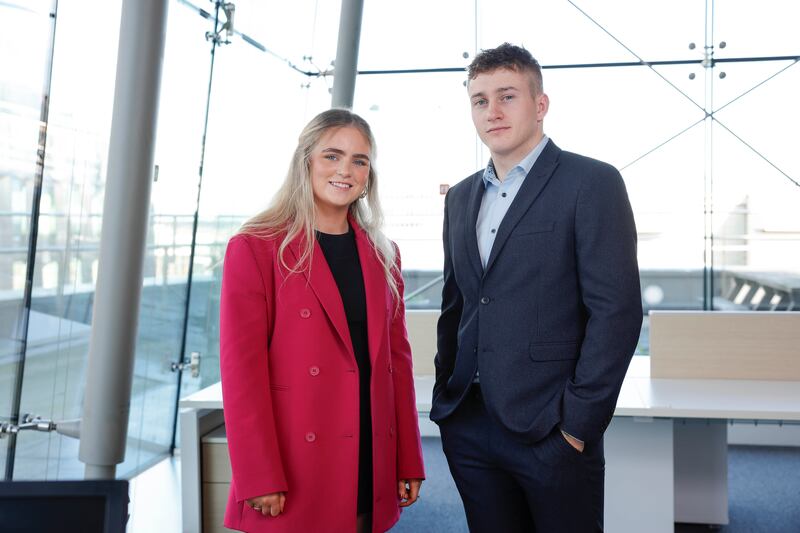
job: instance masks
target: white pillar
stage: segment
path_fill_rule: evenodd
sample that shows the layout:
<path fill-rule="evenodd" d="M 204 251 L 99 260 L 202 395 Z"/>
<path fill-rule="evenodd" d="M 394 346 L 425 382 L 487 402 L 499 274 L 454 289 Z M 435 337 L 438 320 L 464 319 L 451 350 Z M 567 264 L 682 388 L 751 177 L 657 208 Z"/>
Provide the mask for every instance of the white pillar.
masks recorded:
<path fill-rule="evenodd" d="M 334 78 L 332 100 L 332 107 L 352 109 L 353 103 L 356 77 L 357 73 L 358 56 L 363 8 L 363 0 L 342 0 L 336 59 L 334 65 Z"/>
<path fill-rule="evenodd" d="M 154 157 L 157 116 L 169 0 L 123 0 L 107 176 L 104 202 L 98 277 L 95 298 L 82 419 L 79 458 L 85 465 L 86 479 L 111 479 L 115 477 L 117 465 L 124 460 L 129 415 L 138 319 Z"/>

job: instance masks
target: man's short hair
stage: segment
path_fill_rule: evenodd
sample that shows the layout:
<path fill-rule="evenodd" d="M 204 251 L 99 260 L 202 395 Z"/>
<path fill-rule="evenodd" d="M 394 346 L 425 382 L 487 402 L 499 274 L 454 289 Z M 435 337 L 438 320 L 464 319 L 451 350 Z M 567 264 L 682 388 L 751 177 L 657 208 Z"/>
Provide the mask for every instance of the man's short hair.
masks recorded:
<path fill-rule="evenodd" d="M 541 67 L 537 60 L 524 48 L 506 42 L 495 48 L 483 50 L 477 54 L 468 67 L 468 79 L 473 81 L 478 75 L 504 68 L 518 72 L 529 72 L 532 76 L 532 95 L 537 95 L 543 93 L 543 85 Z"/>

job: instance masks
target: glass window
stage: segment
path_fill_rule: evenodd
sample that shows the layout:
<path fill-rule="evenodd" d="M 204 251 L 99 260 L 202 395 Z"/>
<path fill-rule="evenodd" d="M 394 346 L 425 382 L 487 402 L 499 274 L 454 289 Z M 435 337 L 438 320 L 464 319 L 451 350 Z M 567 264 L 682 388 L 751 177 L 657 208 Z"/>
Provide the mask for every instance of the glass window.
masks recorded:
<path fill-rule="evenodd" d="M 476 42 L 476 4 L 456 0 L 440 0 L 432 3 L 421 0 L 408 0 L 396 5 L 379 2 L 365 2 L 363 14 L 358 66 L 360 71 L 438 68 L 463 68 L 469 61 L 464 55 L 474 56 Z"/>
<path fill-rule="evenodd" d="M 800 79 L 795 60 L 755 61 L 766 56 L 796 54 L 793 26 L 800 8 L 791 0 L 768 0 L 756 11 L 745 1 L 595 2 L 441 1 L 410 0 L 401 7 L 368 1 L 364 8 L 358 66 L 361 71 L 463 69 L 477 51 L 506 41 L 526 46 L 544 67 L 544 86 L 552 101 L 544 131 L 563 149 L 604 160 L 621 169 L 637 221 L 643 304 L 648 309 L 800 309 L 800 225 L 795 214 L 800 194 L 800 161 L 796 156 L 800 107 L 794 95 Z M 212 75 L 209 33 L 214 24 L 185 2 L 171 2 L 161 93 L 155 180 L 153 184 L 126 460 L 119 470 L 121 476 L 137 471 L 168 450 L 173 438 L 176 397 L 218 381 L 219 292 L 225 246 L 242 221 L 265 208 L 284 178 L 299 132 L 311 117 L 330 106 L 340 2 L 240 0 L 236 3 L 235 32 L 216 48 Z M 51 20 L 49 2 L 0 2 L 4 30 L 0 35 L 0 421 L 10 414 L 20 356 L 25 349 L 21 410 L 57 420 L 80 417 L 103 216 L 103 203 L 121 2 L 59 2 L 41 202 L 38 220 L 31 220 Z M 489 155 L 473 131 L 462 71 L 430 73 L 361 74 L 357 79 L 354 110 L 369 121 L 377 139 L 379 183 L 388 234 L 401 248 L 409 309 L 440 307 L 443 196 L 448 188 L 486 165 Z M 18 438 L 16 478 L 81 478 L 84 466 L 77 459 L 78 441 L 49 434 L 27 432 Z M 202 354 L 200 378 L 183 377 L 181 392 L 169 365 L 194 353 Z M 25 336 L 23 299 L 29 255 L 35 255 L 30 322 Z M 683 64 L 578 68 L 590 64 L 639 61 L 695 61 Z M 713 45 L 714 59 L 745 59 L 702 66 L 705 45 Z M 29 250 L 31 229 L 38 225 L 37 249 Z M 648 352 L 646 316 L 639 351 Z M 0 468 L 6 459 L 6 439 L 0 441 Z M 703 287 L 714 283 L 713 303 Z"/>
<path fill-rule="evenodd" d="M 280 5 L 283 15 L 275 18 L 276 3 L 237 2 L 237 25 L 249 38 L 270 51 L 266 52 L 239 37 L 217 49 L 211 100 L 192 283 L 187 340 L 184 356 L 188 358 L 192 352 L 199 352 L 202 360 L 200 379 L 183 378 L 181 396 L 219 381 L 219 299 L 223 260 L 227 242 L 243 221 L 264 209 L 284 179 L 301 130 L 314 115 L 330 107 L 332 80 L 330 76 L 308 75 L 327 69 L 336 52 L 336 34 L 339 22 L 338 3 L 314 2 L 306 1 Z M 287 61 L 298 67 L 300 71 L 289 66 Z"/>
<path fill-rule="evenodd" d="M 108 140 L 113 93 L 120 3 L 94 1 L 81 3 L 60 3 L 58 9 L 46 145 L 31 305 L 21 403 L 21 411 L 57 421 L 78 418 L 81 412 L 97 265 Z M 73 478 L 82 476 L 83 466 L 77 459 L 78 441 L 51 433 L 23 432 L 18 436 L 14 469 L 14 479 Z M 95 25 L 92 32 L 84 31 L 87 16 L 116 23 Z M 97 46 L 98 42 L 111 43 L 107 46 Z"/>
<path fill-rule="evenodd" d="M 147 466 L 171 449 L 173 435 L 176 400 L 178 393 L 178 374 L 172 371 L 172 364 L 180 362 L 182 345 L 194 225 L 202 151 L 206 106 L 211 68 L 211 43 L 206 38 L 206 32 L 213 30 L 213 22 L 203 18 L 183 4 L 173 2 L 169 10 L 161 88 L 155 161 L 158 173 L 151 189 L 151 204 L 143 276 L 127 446 L 125 462 L 117 468 L 124 475 L 131 474 Z"/>
<path fill-rule="evenodd" d="M 443 258 L 441 235 L 444 198 L 441 187 L 454 185 L 483 166 L 476 153 L 476 137 L 469 113 L 469 103 L 463 83 L 464 73 L 443 73 L 439 74 L 415 74 L 359 76 L 354 109 L 372 125 L 378 150 L 376 165 L 383 208 L 386 216 L 385 231 L 399 245 L 404 270 L 441 271 Z"/>
<path fill-rule="evenodd" d="M 634 0 L 607 2 L 521 2 L 514 0 L 477 1 L 478 48 L 492 48 L 506 41 L 525 46 L 544 65 L 564 65 L 573 64 L 638 61 L 637 57 L 647 61 L 670 59 L 687 59 L 689 42 L 696 42 L 702 50 L 704 35 L 704 4 L 690 0 L 663 2 L 641 2 Z"/>
<path fill-rule="evenodd" d="M 19 385 L 17 378 L 24 350 L 26 310 L 24 302 L 32 221 L 31 217 L 37 169 L 37 155 L 40 139 L 40 123 L 48 64 L 50 59 L 50 38 L 52 26 L 48 14 L 49 2 L 11 2 L 0 4 L 0 17 L 3 21 L 4 30 L 0 34 L 0 422 L 9 422 Z M 0 439 L 0 476 L 5 476 L 8 439 Z"/>
<path fill-rule="evenodd" d="M 788 55 L 794 56 L 798 54 L 795 22 L 800 19 L 800 4 L 793 0 L 768 0 L 759 2 L 757 10 L 753 3 L 743 0 L 713 1 L 715 58 L 723 58 L 779 56 Z M 723 49 L 718 45 L 724 41 L 726 45 Z"/>
<path fill-rule="evenodd" d="M 800 105 L 793 96 L 800 81 L 800 71 L 790 63 L 777 62 L 766 64 L 735 63 L 724 66 L 729 75 L 716 83 L 715 87 L 730 81 L 737 85 L 734 92 L 747 93 L 716 113 L 713 136 L 714 214 L 714 266 L 720 277 L 716 291 L 723 306 L 736 309 L 779 310 L 800 309 L 797 293 L 800 288 L 800 223 L 796 207 L 800 202 L 800 164 L 796 155 L 796 147 L 800 141 L 795 125 L 800 118 Z"/>

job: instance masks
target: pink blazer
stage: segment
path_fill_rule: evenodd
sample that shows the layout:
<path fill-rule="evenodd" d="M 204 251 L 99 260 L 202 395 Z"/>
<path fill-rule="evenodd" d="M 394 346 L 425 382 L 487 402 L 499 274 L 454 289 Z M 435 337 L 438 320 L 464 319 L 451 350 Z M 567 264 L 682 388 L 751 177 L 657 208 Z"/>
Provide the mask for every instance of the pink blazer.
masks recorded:
<path fill-rule="evenodd" d="M 233 476 L 224 522 L 225 527 L 249 532 L 355 532 L 359 429 L 359 388 L 358 371 L 339 291 L 319 246 L 316 242 L 310 273 L 288 275 L 277 259 L 279 241 L 239 235 L 229 241 L 224 264 L 220 319 L 220 358 L 225 421 Z M 424 477 L 424 473 L 413 380 L 412 360 L 401 299 L 398 313 L 379 262 L 364 230 L 354 225 L 366 294 L 369 352 L 372 366 L 371 387 L 374 473 L 373 532 L 387 531 L 399 518 L 397 480 Z M 266 517 L 246 506 L 245 499 L 279 491 L 287 491 L 285 512 L 277 517 Z M 298 239 L 290 245 L 286 255 L 290 263 L 299 255 Z"/>

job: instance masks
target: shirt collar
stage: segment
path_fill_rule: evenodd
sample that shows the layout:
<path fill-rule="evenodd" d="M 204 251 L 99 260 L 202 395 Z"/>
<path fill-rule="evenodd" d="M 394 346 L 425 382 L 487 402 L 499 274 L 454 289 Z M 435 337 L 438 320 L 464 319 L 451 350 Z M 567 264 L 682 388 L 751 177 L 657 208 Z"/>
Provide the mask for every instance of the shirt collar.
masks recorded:
<path fill-rule="evenodd" d="M 523 176 L 527 176 L 541 153 L 542 153 L 549 139 L 547 135 L 544 135 L 540 142 L 516 165 L 508 173 L 509 177 L 515 169 L 519 169 Z M 499 179 L 497 178 L 493 162 L 490 160 L 485 169 L 483 175 L 484 186 L 487 187 L 491 184 L 495 183 L 499 183 Z"/>

